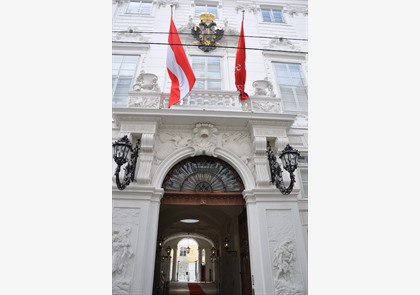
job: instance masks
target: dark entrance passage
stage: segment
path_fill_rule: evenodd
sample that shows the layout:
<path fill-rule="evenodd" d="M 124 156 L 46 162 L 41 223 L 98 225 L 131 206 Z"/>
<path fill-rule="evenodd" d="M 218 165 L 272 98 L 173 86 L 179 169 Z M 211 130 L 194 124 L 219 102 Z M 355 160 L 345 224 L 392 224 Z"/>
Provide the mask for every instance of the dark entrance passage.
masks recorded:
<path fill-rule="evenodd" d="M 234 295 L 248 295 L 251 288 L 249 261 L 246 257 L 243 245 L 248 244 L 248 239 L 245 202 L 242 195 L 244 187 L 241 179 L 235 170 L 227 163 L 217 158 L 206 156 L 199 156 L 182 161 L 173 167 L 166 176 L 162 185 L 165 191 L 160 207 L 158 231 L 157 238 L 163 241 L 161 249 L 157 249 L 155 269 L 154 295 L 160 295 L 159 290 L 159 277 L 163 274 L 164 280 L 168 286 L 175 283 L 180 283 L 178 271 L 183 259 L 189 263 L 195 265 L 194 274 L 195 281 L 191 281 L 187 283 L 201 283 L 207 286 L 213 286 L 212 295 L 219 295 L 225 294 Z M 191 261 L 190 255 L 184 249 L 178 249 L 179 241 L 188 237 L 197 242 L 195 261 Z M 171 291 L 170 287 L 166 289 L 167 294 L 179 294 Z M 165 255 L 168 246 L 171 250 L 171 255 Z M 224 242 L 227 238 L 229 246 L 225 249 Z M 209 254 L 215 252 L 214 258 Z"/>

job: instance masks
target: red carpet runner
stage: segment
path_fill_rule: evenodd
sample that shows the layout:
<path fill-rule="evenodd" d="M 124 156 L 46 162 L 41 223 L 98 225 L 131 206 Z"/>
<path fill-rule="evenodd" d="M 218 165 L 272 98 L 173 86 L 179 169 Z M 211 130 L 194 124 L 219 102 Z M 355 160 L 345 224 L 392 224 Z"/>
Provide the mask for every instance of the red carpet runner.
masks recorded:
<path fill-rule="evenodd" d="M 205 295 L 205 293 L 202 289 L 199 284 L 195 283 L 188 283 L 188 284 L 190 295 Z"/>

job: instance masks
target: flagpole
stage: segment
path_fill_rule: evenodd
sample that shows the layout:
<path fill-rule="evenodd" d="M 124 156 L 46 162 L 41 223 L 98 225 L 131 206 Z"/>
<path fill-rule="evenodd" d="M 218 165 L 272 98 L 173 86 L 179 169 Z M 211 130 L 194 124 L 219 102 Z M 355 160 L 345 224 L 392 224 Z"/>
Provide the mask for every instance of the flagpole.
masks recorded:
<path fill-rule="evenodd" d="M 170 5 L 171 11 L 171 20 L 173 17 L 173 4 Z"/>

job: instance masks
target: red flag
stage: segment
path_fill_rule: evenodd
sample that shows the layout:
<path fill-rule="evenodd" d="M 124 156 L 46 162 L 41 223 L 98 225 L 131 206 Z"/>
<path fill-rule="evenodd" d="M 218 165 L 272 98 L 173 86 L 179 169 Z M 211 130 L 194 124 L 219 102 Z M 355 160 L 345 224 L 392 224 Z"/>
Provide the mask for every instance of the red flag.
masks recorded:
<path fill-rule="evenodd" d="M 246 59 L 245 42 L 243 26 L 243 21 L 242 19 L 241 29 L 236 53 L 235 72 L 235 84 L 237 89 L 240 93 L 240 100 L 247 100 L 249 97 L 247 93 L 245 92 L 246 72 L 246 68 L 245 63 Z"/>
<path fill-rule="evenodd" d="M 177 31 L 171 16 L 169 35 L 168 40 L 169 45 L 167 52 L 167 70 L 170 78 L 172 82 L 171 88 L 168 108 L 177 103 L 182 99 L 190 92 L 193 87 L 195 83 L 196 79 L 188 60 L 181 42 Z"/>

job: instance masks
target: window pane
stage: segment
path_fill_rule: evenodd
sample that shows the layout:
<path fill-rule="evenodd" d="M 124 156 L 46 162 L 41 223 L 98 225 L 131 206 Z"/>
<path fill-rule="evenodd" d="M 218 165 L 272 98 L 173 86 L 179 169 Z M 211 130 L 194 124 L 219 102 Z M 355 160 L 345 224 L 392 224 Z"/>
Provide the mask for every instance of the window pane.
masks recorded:
<path fill-rule="evenodd" d="M 283 19 L 283 17 L 281 11 L 277 10 L 273 10 L 274 21 L 277 22 L 284 22 Z"/>
<path fill-rule="evenodd" d="M 265 22 L 271 22 L 270 11 L 271 10 L 263 9 L 261 10 L 262 14 L 263 20 Z"/>
<path fill-rule="evenodd" d="M 130 89 L 136 70 L 139 59 L 139 56 L 127 55 L 113 55 L 112 58 L 113 62 L 112 66 L 113 92 L 113 104 L 126 104 L 128 99 L 128 93 Z"/>
<path fill-rule="evenodd" d="M 207 8 L 207 12 L 211 13 L 215 15 L 217 18 L 217 7 L 212 5 L 208 5 Z"/>
<path fill-rule="evenodd" d="M 115 63 L 121 63 L 122 59 L 123 61 L 123 56 L 121 55 L 113 55 L 112 58 L 112 62 Z"/>
<path fill-rule="evenodd" d="M 140 14 L 150 14 L 151 12 L 152 4 L 150 3 L 144 3 L 141 5 Z"/>
<path fill-rule="evenodd" d="M 293 90 L 291 88 L 281 87 L 280 85 L 281 98 L 283 102 L 283 106 L 285 111 L 297 111 L 297 105 L 295 99 Z"/>
<path fill-rule="evenodd" d="M 152 0 L 130 0 L 130 2 L 127 8 L 127 13 L 146 14 L 150 14 L 151 12 L 152 4 Z"/>
<path fill-rule="evenodd" d="M 290 84 L 289 79 L 290 78 L 284 77 L 280 77 L 277 79 L 278 83 L 279 83 L 283 85 L 288 85 Z"/>
<path fill-rule="evenodd" d="M 204 84 L 205 86 L 204 80 L 201 80 L 197 79 L 194 85 L 194 89 L 204 89 Z"/>
<path fill-rule="evenodd" d="M 210 72 L 210 70 L 207 74 L 207 78 L 212 79 L 221 79 L 221 73 L 219 71 L 215 72 Z"/>
<path fill-rule="evenodd" d="M 195 8 L 195 15 L 198 16 L 199 16 L 199 14 L 206 11 L 206 7 L 203 5 L 196 5 Z"/>
<path fill-rule="evenodd" d="M 193 56 L 191 57 L 192 63 L 192 67 L 197 80 L 195 84 L 194 89 L 214 89 L 221 90 L 221 80 L 222 76 L 221 71 L 221 57 Z"/>
<path fill-rule="evenodd" d="M 221 90 L 221 82 L 219 81 L 208 81 L 208 89 L 211 90 Z"/>
<path fill-rule="evenodd" d="M 307 90 L 304 77 L 301 68 L 301 64 L 274 63 L 274 67 L 276 76 L 276 80 L 280 89 L 283 106 L 284 111 L 296 111 L 307 112 L 308 106 L 308 101 Z"/>
<path fill-rule="evenodd" d="M 140 8 L 140 3 L 136 3 L 130 2 L 128 7 L 127 9 L 127 13 L 138 13 L 138 12 Z"/>

